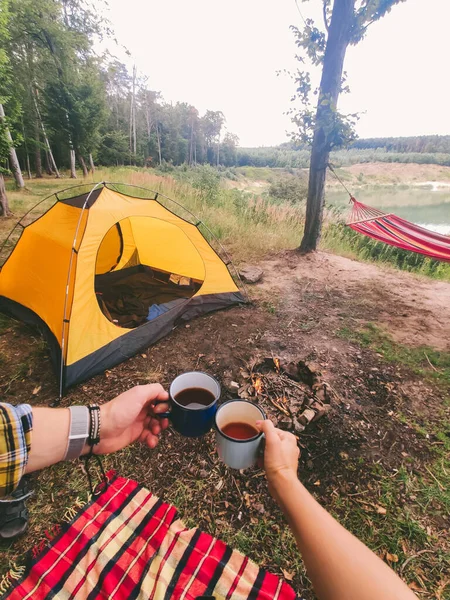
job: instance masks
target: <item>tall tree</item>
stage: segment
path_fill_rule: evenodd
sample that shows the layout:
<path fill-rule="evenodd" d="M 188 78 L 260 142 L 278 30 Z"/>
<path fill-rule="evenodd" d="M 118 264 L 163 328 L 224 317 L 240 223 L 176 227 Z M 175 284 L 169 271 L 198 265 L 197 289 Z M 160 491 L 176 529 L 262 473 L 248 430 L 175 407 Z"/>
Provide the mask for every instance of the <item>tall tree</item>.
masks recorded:
<path fill-rule="evenodd" d="M 221 111 L 215 111 L 207 110 L 202 120 L 202 126 L 206 143 L 206 160 L 212 164 L 219 164 L 220 150 L 220 136 L 222 128 L 225 122 L 225 117 Z"/>
<path fill-rule="evenodd" d="M 18 188 L 24 188 L 25 186 L 21 169 L 18 159 L 12 136 L 6 118 L 2 102 L 0 104 L 0 124 L 7 142 L 8 148 L 9 157 L 13 174 Z"/>
<path fill-rule="evenodd" d="M 0 0 L 0 102 L 0 135 L 2 138 L 1 143 L 3 154 L 0 158 L 6 158 L 5 153 L 7 152 L 17 187 L 21 188 L 25 187 L 23 178 L 9 124 L 5 116 L 4 103 L 9 101 L 12 95 L 10 62 L 5 45 L 8 43 L 10 35 L 9 30 L 11 19 L 8 0 Z M 5 187 L 2 180 L 1 185 L 0 195 L 5 203 L 6 196 Z M 16 101 L 15 103 L 19 113 L 21 108 Z M 5 215 L 7 210 L 2 210 Z M 13 103 L 15 99 L 12 97 Z M 1 177 L 3 181 L 3 175 Z"/>
<path fill-rule="evenodd" d="M 322 72 L 315 114 L 310 107 L 311 82 L 309 72 L 299 70 L 295 78 L 297 89 L 294 99 L 301 99 L 304 108 L 293 112 L 292 120 L 300 129 L 299 137 L 304 141 L 312 141 L 306 214 L 304 233 L 299 250 L 305 253 L 316 249 L 320 237 L 323 215 L 326 174 L 330 151 L 335 147 L 347 142 L 354 136 L 351 119 L 339 114 L 337 109 L 338 99 L 343 87 L 343 69 L 346 52 L 349 45 L 356 45 L 362 40 L 369 26 L 384 16 L 393 6 L 405 0 L 334 0 L 331 7 L 331 0 L 317 0 L 322 2 L 324 25 L 324 31 L 317 28 L 311 19 L 307 19 L 303 29 L 292 27 L 296 40 L 296 45 L 302 50 L 304 55 L 298 57 L 303 64 L 308 57 L 313 66 L 322 65 Z"/>

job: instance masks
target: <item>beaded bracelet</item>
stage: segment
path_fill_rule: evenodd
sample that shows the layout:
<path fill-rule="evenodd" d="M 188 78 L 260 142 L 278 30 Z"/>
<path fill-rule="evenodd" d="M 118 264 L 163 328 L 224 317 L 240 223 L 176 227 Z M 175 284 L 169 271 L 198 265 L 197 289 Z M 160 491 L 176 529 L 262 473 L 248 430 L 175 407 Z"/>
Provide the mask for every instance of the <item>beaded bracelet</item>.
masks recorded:
<path fill-rule="evenodd" d="M 85 461 L 85 468 L 91 493 L 94 494 L 95 490 L 99 488 L 99 486 L 94 486 L 89 466 L 91 458 L 94 456 L 102 476 L 102 482 L 106 487 L 108 484 L 108 480 L 103 468 L 102 462 L 99 456 L 93 453 L 94 446 L 100 442 L 100 431 L 101 427 L 100 414 L 100 407 L 96 404 L 92 404 L 88 406 L 90 419 L 89 430 L 89 435 L 86 443 L 91 447 L 89 453 L 84 457 Z"/>
<path fill-rule="evenodd" d="M 90 422 L 89 435 L 87 442 L 91 447 L 91 454 L 93 450 L 93 446 L 98 444 L 100 441 L 100 430 L 101 426 L 100 417 L 100 407 L 96 404 L 92 404 L 88 406 L 90 418 Z"/>

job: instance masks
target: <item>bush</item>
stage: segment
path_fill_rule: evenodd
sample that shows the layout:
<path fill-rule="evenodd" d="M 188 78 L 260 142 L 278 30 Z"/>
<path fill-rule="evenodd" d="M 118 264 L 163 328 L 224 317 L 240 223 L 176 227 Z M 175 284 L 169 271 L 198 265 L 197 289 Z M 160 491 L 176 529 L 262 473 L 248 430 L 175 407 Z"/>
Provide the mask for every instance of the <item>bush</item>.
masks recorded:
<path fill-rule="evenodd" d="M 289 202 L 293 204 L 300 202 L 306 199 L 307 195 L 307 183 L 303 178 L 292 176 L 284 176 L 286 177 L 277 179 L 271 182 L 268 192 L 270 197 Z"/>
<path fill-rule="evenodd" d="M 201 166 L 197 166 L 193 171 L 192 182 L 192 186 L 199 191 L 199 194 L 204 201 L 212 205 L 217 199 L 219 193 L 220 181 L 220 175 L 216 169 L 208 165 L 203 165 Z"/>

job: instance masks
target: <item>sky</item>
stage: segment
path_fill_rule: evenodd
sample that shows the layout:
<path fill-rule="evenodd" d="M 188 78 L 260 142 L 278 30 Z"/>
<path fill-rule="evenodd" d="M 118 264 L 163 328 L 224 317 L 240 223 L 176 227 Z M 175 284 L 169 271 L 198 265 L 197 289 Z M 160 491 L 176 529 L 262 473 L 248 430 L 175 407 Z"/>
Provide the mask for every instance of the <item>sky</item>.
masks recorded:
<path fill-rule="evenodd" d="M 272 146 L 288 140 L 286 132 L 294 129 L 285 113 L 291 107 L 290 98 L 295 86 L 290 78 L 276 72 L 296 69 L 294 36 L 288 27 L 292 24 L 302 26 L 302 17 L 317 16 L 320 24 L 321 0 L 298 1 L 290 0 L 108 0 L 109 9 L 100 8 L 112 23 L 118 41 L 131 52 L 128 57 L 122 48 L 108 42 L 109 50 L 130 66 L 135 63 L 140 73 L 147 76 L 149 89 L 160 91 L 167 102 L 184 101 L 193 104 L 202 114 L 207 110 L 221 110 L 225 115 L 227 129 L 239 136 L 241 146 Z M 448 75 L 450 0 L 407 0 L 393 8 L 386 17 L 371 26 L 365 39 L 355 47 L 348 48 L 345 66 L 351 93 L 341 97 L 339 107 L 342 112 L 360 112 L 357 134 L 362 137 L 450 134 L 450 79 Z"/>

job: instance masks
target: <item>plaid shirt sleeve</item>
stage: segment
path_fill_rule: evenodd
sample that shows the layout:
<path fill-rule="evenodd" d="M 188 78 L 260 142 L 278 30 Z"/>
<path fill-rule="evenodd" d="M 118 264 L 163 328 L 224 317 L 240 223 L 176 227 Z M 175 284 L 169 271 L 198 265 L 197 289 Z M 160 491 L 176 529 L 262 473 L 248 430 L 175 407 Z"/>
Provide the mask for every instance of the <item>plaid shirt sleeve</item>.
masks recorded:
<path fill-rule="evenodd" d="M 32 409 L 30 405 L 26 404 L 22 404 L 15 407 L 9 404 L 4 403 L 0 403 L 0 498 L 10 495 L 14 491 L 23 475 L 28 459 L 30 449 L 32 428 Z"/>

